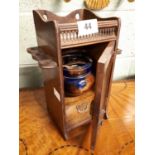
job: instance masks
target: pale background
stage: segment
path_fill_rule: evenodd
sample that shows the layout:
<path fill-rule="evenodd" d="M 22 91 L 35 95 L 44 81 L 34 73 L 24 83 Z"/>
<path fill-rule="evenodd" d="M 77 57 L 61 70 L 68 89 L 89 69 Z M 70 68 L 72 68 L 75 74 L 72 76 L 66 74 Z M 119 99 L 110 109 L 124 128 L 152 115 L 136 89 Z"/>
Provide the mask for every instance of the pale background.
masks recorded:
<path fill-rule="evenodd" d="M 20 0 L 19 24 L 19 57 L 20 55 L 19 64 L 19 84 L 20 88 L 27 87 L 37 87 L 41 86 L 42 82 L 42 75 L 37 63 L 37 62 L 32 59 L 30 54 L 26 53 L 26 48 L 34 46 L 37 46 L 34 26 L 32 12 L 33 9 L 45 9 L 54 12 L 59 15 L 66 15 L 72 11 L 76 9 L 85 8 L 83 0 L 72 0 L 68 3 L 66 3 L 62 0 Z M 130 3 L 126 0 L 111 0 L 109 6 L 99 11 L 94 11 L 94 13 L 101 17 L 117 16 L 121 18 L 121 28 L 119 44 L 119 48 L 122 49 L 122 55 L 117 56 L 114 73 L 114 80 L 126 79 L 133 78 L 135 74 L 135 48 L 134 44 L 135 34 L 134 26 L 135 20 L 134 16 L 135 12 L 135 3 Z"/>

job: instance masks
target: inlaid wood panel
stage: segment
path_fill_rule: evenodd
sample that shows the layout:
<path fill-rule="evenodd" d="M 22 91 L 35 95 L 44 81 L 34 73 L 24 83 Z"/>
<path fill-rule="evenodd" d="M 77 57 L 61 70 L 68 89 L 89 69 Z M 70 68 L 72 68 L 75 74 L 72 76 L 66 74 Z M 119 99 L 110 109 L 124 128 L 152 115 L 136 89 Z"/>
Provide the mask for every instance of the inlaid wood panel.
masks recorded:
<path fill-rule="evenodd" d="M 80 123 L 81 125 L 87 123 L 85 122 L 90 122 L 91 118 L 92 118 L 90 112 L 91 103 L 93 102 L 95 93 L 94 92 L 93 90 L 90 90 L 86 92 L 79 96 L 73 97 L 65 97 L 65 113 L 67 125 L 67 130 L 70 130 L 78 126 L 79 126 Z"/>
<path fill-rule="evenodd" d="M 19 149 L 20 155 L 85 155 L 89 154 L 90 140 L 91 126 L 89 126 L 86 132 L 82 135 L 74 139 L 67 141 L 64 140 L 58 131 L 52 120 L 49 117 L 46 108 L 44 93 L 43 89 L 42 88 L 38 89 L 20 90 L 20 115 L 19 122 L 20 130 L 19 137 L 20 135 L 19 144 Z M 134 132 L 134 118 L 135 114 L 134 109 L 134 92 L 135 88 L 134 85 L 134 81 L 122 81 L 120 82 L 114 82 L 112 85 L 112 89 L 110 98 L 109 109 L 109 119 L 104 121 L 103 125 L 100 128 L 98 135 L 97 142 L 95 150 L 95 155 L 134 155 L 134 141 L 135 137 Z"/>

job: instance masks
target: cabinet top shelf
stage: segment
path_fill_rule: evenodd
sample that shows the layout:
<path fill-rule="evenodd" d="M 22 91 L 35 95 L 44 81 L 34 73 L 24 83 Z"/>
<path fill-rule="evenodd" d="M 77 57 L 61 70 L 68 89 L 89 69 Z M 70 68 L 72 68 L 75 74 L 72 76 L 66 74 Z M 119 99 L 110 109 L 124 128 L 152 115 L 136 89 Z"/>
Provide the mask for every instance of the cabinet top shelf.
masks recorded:
<path fill-rule="evenodd" d="M 78 30 L 77 23 L 70 23 L 58 24 L 59 29 L 60 33 L 61 47 L 63 49 L 74 47 L 84 46 L 85 45 L 89 45 L 97 43 L 99 43 L 103 42 L 116 40 L 117 30 L 118 23 L 117 20 L 108 20 L 106 21 L 98 21 L 98 26 L 99 32 L 95 34 L 88 35 L 82 36 L 78 36 Z"/>
<path fill-rule="evenodd" d="M 49 11 L 45 10 L 34 10 L 33 13 L 36 31 L 38 44 L 45 52 L 51 55 L 55 55 L 54 53 L 58 51 L 58 49 L 65 49 L 84 46 L 96 44 L 106 42 L 112 41 L 116 41 L 118 37 L 119 30 L 120 24 L 120 19 L 116 17 L 104 18 L 99 17 L 89 10 L 85 9 L 80 9 L 72 12 L 65 16 L 59 16 Z M 90 19 L 97 19 L 98 28 L 98 32 L 87 35 L 79 35 L 79 31 L 77 23 L 79 21 L 85 20 L 89 20 Z"/>

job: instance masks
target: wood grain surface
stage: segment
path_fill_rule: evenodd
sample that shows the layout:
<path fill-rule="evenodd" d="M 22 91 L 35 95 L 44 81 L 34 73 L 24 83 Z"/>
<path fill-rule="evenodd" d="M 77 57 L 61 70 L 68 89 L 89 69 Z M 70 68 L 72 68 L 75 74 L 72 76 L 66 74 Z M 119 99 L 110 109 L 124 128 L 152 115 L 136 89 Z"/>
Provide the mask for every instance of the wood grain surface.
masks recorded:
<path fill-rule="evenodd" d="M 89 154 L 91 126 L 90 126 L 85 134 L 78 137 L 72 140 L 66 141 L 62 138 L 53 122 L 49 117 L 47 112 L 44 94 L 44 91 L 41 87 L 40 89 L 22 90 L 20 92 L 20 115 L 19 122 L 20 132 L 19 147 L 19 151 L 20 155 L 85 155 Z M 109 119 L 104 121 L 103 125 L 100 128 L 98 135 L 97 142 L 95 150 L 95 155 L 134 155 L 135 151 L 134 140 L 135 140 L 134 117 L 135 114 L 134 107 L 135 100 L 134 91 L 135 90 L 134 81 L 121 81 L 119 82 L 114 82 L 112 85 L 109 107 L 108 109 L 109 113 Z"/>
<path fill-rule="evenodd" d="M 73 97 L 65 97 L 65 103 L 66 107 L 65 105 L 66 117 L 67 127 L 68 129 L 75 128 L 78 124 L 82 124 L 80 123 L 82 122 L 86 122 L 91 120 L 92 116 L 91 118 L 90 110 L 91 102 L 92 102 L 94 98 L 94 94 L 95 95 L 93 90 L 90 90 L 86 92 L 79 96 Z M 83 124 L 85 123 L 82 123 Z"/>

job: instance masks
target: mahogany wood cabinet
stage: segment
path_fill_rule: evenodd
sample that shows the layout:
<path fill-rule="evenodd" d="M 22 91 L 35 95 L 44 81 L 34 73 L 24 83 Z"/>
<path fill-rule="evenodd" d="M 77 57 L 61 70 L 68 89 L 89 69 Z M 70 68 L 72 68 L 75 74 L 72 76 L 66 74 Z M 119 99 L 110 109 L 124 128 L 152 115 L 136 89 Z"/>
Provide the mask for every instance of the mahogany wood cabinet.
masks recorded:
<path fill-rule="evenodd" d="M 118 41 L 120 28 L 120 19 L 116 17 L 106 18 L 100 18 L 90 11 L 86 9 L 81 9 L 71 12 L 69 15 L 62 17 L 56 15 L 51 12 L 44 10 L 34 10 L 33 13 L 36 32 L 36 38 L 39 46 L 26 49 L 39 64 L 42 69 L 44 78 L 44 84 L 47 106 L 50 115 L 54 121 L 63 137 L 67 140 L 68 139 L 81 134 L 85 129 L 88 125 L 92 124 L 91 146 L 91 150 L 94 150 L 97 134 L 98 126 L 102 123 L 103 119 L 108 117 L 107 110 L 108 106 L 108 102 L 114 66 L 117 50 Z M 64 54 L 78 52 L 80 51 L 84 52 L 93 59 L 93 72 L 95 79 L 95 83 L 93 88 L 85 93 L 79 96 L 73 97 L 69 97 L 65 95 L 64 83 L 62 57 Z M 97 19 L 98 27 L 99 31 L 95 34 L 84 36 L 78 36 L 78 32 L 77 21 L 83 20 L 87 20 L 90 19 Z"/>

